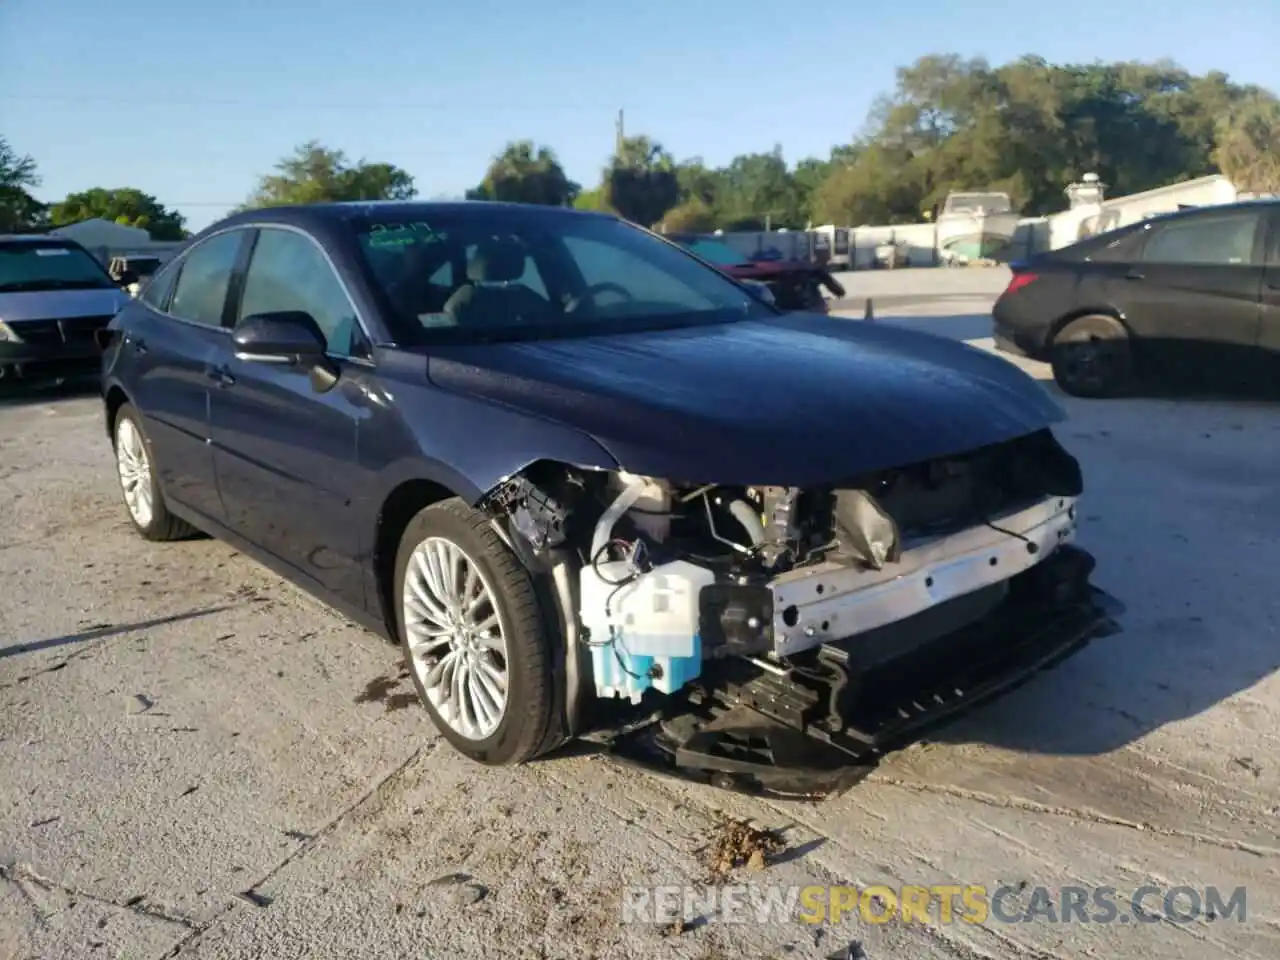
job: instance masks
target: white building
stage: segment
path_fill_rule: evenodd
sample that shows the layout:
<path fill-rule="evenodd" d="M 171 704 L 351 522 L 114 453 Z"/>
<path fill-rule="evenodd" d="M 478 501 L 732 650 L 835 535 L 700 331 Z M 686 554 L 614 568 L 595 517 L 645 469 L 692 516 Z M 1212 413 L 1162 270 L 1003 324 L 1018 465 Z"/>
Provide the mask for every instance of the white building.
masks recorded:
<path fill-rule="evenodd" d="M 1234 203 L 1239 197 L 1237 189 L 1227 177 L 1219 174 L 1194 179 L 1133 194 L 1103 200 L 1105 186 L 1093 175 L 1087 175 L 1082 182 L 1070 185 L 1066 191 L 1071 205 L 1068 210 L 1044 218 L 1048 247 L 1055 249 L 1073 243 L 1084 236 L 1118 228 L 1153 217 L 1186 208 Z"/>

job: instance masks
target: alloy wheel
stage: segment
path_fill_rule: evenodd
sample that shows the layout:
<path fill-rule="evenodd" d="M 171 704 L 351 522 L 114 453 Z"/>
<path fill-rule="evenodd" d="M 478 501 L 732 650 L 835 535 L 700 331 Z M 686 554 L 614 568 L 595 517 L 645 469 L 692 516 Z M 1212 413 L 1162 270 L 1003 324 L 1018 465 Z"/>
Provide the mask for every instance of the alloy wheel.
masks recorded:
<path fill-rule="evenodd" d="M 129 417 L 123 417 L 118 421 L 115 446 L 118 474 L 126 505 L 134 522 L 141 528 L 145 529 L 151 524 L 154 514 L 151 468 L 144 440 L 136 424 Z"/>
<path fill-rule="evenodd" d="M 502 722 L 508 703 L 509 675 L 505 632 L 495 600 L 495 590 L 474 559 L 450 539 L 431 536 L 415 547 L 405 571 L 403 589 L 403 615 L 412 667 L 435 713 L 458 734 L 476 742 L 490 737 Z"/>

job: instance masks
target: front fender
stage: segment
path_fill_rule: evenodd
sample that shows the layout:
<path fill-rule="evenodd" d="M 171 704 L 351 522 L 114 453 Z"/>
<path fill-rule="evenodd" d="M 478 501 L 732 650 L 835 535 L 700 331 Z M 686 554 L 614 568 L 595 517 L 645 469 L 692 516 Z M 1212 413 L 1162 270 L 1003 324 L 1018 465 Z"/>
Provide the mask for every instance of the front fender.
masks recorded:
<path fill-rule="evenodd" d="M 424 480 L 437 484 L 474 506 L 493 488 L 535 461 L 550 460 L 587 469 L 616 470 L 620 464 L 596 441 L 583 431 L 487 400 L 453 394 L 429 385 L 397 384 L 394 405 L 377 411 L 361 425 L 359 444 L 361 465 L 377 477 L 375 501 L 380 502 L 396 487 L 409 480 Z"/>

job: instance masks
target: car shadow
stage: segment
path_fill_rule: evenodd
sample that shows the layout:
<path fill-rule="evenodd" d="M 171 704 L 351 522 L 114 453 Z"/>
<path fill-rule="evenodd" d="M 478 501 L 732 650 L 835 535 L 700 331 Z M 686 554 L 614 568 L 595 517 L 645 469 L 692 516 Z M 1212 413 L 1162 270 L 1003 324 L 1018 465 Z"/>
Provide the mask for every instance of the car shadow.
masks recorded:
<path fill-rule="evenodd" d="M 1253 638 L 1234 637 L 1197 616 L 1144 618 L 1139 612 L 1139 622 L 1128 625 L 1122 617 L 1118 633 L 1095 641 L 1081 652 L 1001 698 L 930 733 L 926 741 L 953 744 L 982 744 L 1025 753 L 1062 756 L 1097 756 L 1112 753 L 1172 723 L 1192 718 L 1255 686 L 1277 670 L 1279 655 Z"/>
<path fill-rule="evenodd" d="M 100 395 L 101 389 L 100 378 L 95 374 L 48 380 L 0 380 L 0 409 L 15 408 Z"/>
<path fill-rule="evenodd" d="M 1018 690 L 931 733 L 932 741 L 957 744 L 984 744 L 1032 754 L 1097 756 L 1120 749 L 1163 727 L 1201 715 L 1259 685 L 1280 669 L 1280 655 L 1271 626 L 1276 604 L 1266 585 L 1280 539 L 1280 498 L 1274 497 L 1280 467 L 1267 469 L 1264 453 L 1279 434 L 1271 405 L 1219 399 L 1164 403 L 1153 400 L 1068 401 L 1069 420 L 1060 429 L 1064 442 L 1080 459 L 1087 484 L 1080 505 L 1079 543 L 1099 561 L 1091 580 L 1124 604 L 1116 634 L 1099 639 Z"/>
<path fill-rule="evenodd" d="M 230 606 L 222 605 L 144 621 L 124 624 L 102 624 L 78 633 L 32 641 L 28 641 L 0 648 L 0 659 L 76 644 L 90 642 L 126 633 L 141 632 L 161 626 L 205 617 L 229 610 Z"/>

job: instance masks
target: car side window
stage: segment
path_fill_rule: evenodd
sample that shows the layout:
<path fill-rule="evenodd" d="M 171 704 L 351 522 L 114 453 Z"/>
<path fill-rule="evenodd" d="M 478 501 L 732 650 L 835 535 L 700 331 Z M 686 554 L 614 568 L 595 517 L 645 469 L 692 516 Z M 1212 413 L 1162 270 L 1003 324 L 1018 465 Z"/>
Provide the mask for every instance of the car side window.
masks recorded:
<path fill-rule="evenodd" d="M 1143 262 L 1194 265 L 1251 265 L 1254 260 L 1255 238 L 1262 221 L 1261 215 L 1254 211 L 1235 212 L 1189 218 L 1152 226 L 1143 253 Z"/>
<path fill-rule="evenodd" d="M 165 310 L 176 280 L 180 271 L 180 265 L 179 261 L 173 261 L 159 269 L 145 285 L 140 294 L 140 299 L 154 309 L 161 311 Z"/>
<path fill-rule="evenodd" d="M 245 278 L 239 314 L 239 320 L 257 314 L 300 310 L 313 317 L 325 337 L 327 351 L 335 356 L 352 357 L 362 340 L 355 309 L 334 270 L 315 241 L 304 235 L 290 230 L 262 227 L 256 242 Z"/>
<path fill-rule="evenodd" d="M 1106 263 L 1128 263 L 1137 260 L 1142 250 L 1143 244 L 1147 238 L 1141 230 L 1122 233 L 1109 239 L 1105 233 L 1090 239 L 1085 259 L 1095 262 Z"/>
<path fill-rule="evenodd" d="M 244 235 L 242 231 L 234 230 L 207 239 L 191 249 L 182 260 L 168 311 L 172 315 L 191 322 L 213 327 L 221 327 L 229 284 Z"/>

